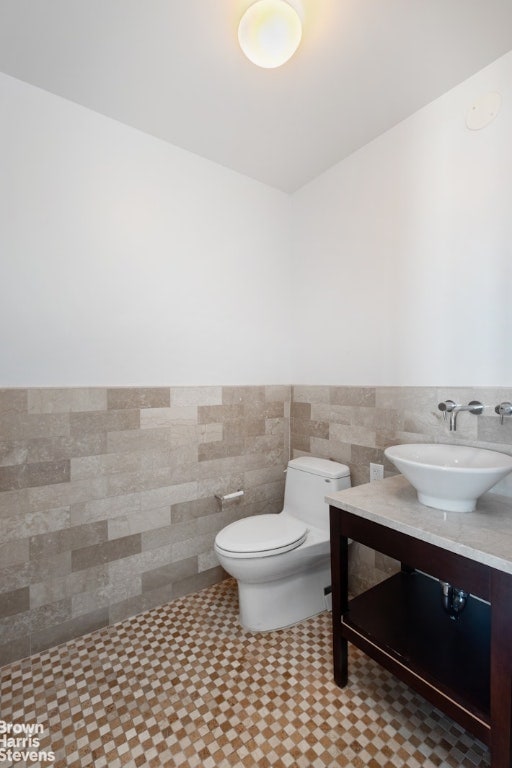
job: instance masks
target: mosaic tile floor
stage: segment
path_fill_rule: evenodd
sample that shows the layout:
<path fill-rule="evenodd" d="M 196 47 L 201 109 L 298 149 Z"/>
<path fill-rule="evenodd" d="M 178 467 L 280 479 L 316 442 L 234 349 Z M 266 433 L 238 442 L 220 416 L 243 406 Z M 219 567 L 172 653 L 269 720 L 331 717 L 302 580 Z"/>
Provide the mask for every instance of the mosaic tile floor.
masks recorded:
<path fill-rule="evenodd" d="M 35 755 L 0 761 L 0 765 L 66 768 L 176 767 L 205 768 L 336 768 L 446 766 L 473 768 L 490 764 L 486 748 L 352 646 L 349 686 L 341 690 L 333 684 L 330 654 L 330 614 L 325 613 L 285 630 L 258 635 L 243 631 L 237 624 L 236 583 L 228 581 L 1 669 L 0 720 L 8 724 L 38 725 L 43 734 L 15 736 Z"/>

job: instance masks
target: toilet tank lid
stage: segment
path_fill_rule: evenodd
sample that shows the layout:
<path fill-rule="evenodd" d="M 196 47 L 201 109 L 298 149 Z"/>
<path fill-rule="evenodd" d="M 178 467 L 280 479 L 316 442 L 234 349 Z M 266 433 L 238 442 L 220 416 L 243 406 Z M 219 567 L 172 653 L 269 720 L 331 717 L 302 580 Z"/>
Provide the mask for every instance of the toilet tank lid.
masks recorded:
<path fill-rule="evenodd" d="M 288 467 L 313 474 L 333 479 L 349 476 L 351 471 L 348 466 L 331 460 L 308 456 L 303 456 L 288 461 Z"/>

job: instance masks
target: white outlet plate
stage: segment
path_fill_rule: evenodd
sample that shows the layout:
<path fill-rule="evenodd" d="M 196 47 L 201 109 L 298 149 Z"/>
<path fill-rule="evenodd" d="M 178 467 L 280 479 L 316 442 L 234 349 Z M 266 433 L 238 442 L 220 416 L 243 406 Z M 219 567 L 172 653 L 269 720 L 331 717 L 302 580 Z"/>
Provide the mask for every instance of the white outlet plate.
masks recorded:
<path fill-rule="evenodd" d="M 370 463 L 370 482 L 383 479 L 384 477 L 384 468 L 383 464 L 374 463 Z"/>

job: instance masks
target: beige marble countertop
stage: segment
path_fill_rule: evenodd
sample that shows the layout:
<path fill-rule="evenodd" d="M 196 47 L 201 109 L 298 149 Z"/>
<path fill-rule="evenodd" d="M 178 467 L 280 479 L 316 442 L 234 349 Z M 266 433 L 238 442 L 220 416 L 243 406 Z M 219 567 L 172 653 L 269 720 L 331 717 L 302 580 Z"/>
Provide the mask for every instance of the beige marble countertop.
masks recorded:
<path fill-rule="evenodd" d="M 480 498 L 474 512 L 446 512 L 427 507 L 419 503 L 415 490 L 402 475 L 392 477 L 340 491 L 326 497 L 326 501 L 332 506 L 346 510 L 369 520 L 505 572 L 512 575 L 512 499 L 489 492 Z"/>

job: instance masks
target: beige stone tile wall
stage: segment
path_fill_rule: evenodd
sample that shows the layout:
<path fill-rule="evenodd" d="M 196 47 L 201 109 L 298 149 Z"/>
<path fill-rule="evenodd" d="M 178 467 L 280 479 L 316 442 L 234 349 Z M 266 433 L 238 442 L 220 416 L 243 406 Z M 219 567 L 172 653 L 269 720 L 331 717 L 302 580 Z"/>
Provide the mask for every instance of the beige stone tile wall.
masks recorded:
<path fill-rule="evenodd" d="M 493 408 L 499 402 L 512 399 L 512 389 L 311 386 L 17 389 L 0 389 L 0 665 L 202 588 L 225 577 L 213 553 L 213 538 L 223 526 L 240 517 L 282 509 L 284 484 L 283 471 L 289 456 L 312 454 L 349 464 L 354 485 L 369 481 L 369 462 L 383 463 L 386 475 L 396 472 L 383 456 L 385 446 L 405 442 L 456 442 L 512 452 L 512 417 L 501 423 Z M 398 567 L 395 562 L 355 544 L 350 551 L 351 586 L 356 593 Z M 450 432 L 436 405 L 447 398 L 463 403 L 479 398 L 486 406 L 483 416 L 460 414 L 456 433 Z M 243 499 L 220 506 L 214 495 L 245 489 Z"/>
<path fill-rule="evenodd" d="M 512 401 L 512 388 L 393 387 L 293 386 L 292 392 L 291 416 L 290 421 L 292 457 L 307 454 L 333 459 L 349 465 L 353 485 L 369 482 L 369 462 L 384 464 L 385 477 L 396 473 L 396 469 L 384 457 L 384 449 L 393 444 L 420 442 L 458 443 L 502 451 L 512 455 L 512 417 L 505 417 L 503 426 L 494 411 L 494 406 L 503 401 Z M 350 550 L 350 563 L 351 589 L 355 594 L 381 580 L 399 567 L 398 563 L 355 543 Z M 463 412 L 458 416 L 456 432 L 451 431 L 438 408 L 438 403 L 448 399 L 463 404 L 479 399 L 485 406 L 483 414 L 479 417 Z"/>
<path fill-rule="evenodd" d="M 196 387 L 23 389 L 0 390 L 0 665 L 62 642 L 220 580 L 224 577 L 212 550 L 215 534 L 228 523 L 246 515 L 281 510 L 284 486 L 283 473 L 289 454 L 289 408 L 291 388 L 287 386 L 236 387 Z M 240 489 L 246 492 L 241 500 L 220 505 L 214 496 Z"/>

